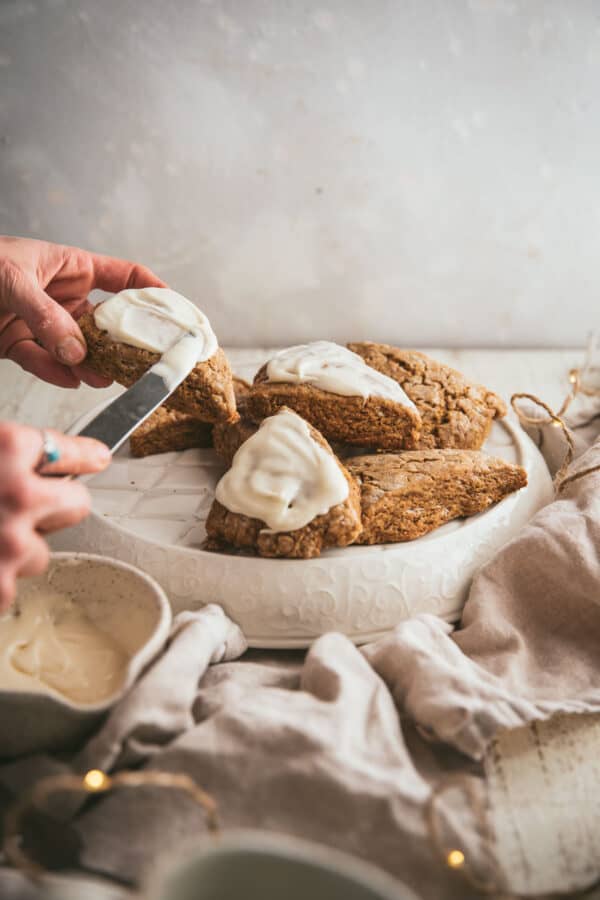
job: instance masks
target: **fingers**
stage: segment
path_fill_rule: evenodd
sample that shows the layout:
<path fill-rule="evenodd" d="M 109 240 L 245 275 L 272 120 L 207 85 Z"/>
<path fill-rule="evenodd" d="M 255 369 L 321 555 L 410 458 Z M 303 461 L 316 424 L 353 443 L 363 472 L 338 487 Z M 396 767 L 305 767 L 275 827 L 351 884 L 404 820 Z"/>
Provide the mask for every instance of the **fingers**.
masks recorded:
<path fill-rule="evenodd" d="M 67 436 L 48 429 L 47 433 L 54 439 L 61 458 L 56 462 L 47 464 L 40 470 L 42 474 L 47 475 L 66 474 L 79 475 L 96 473 L 105 469 L 111 461 L 111 454 L 109 448 L 99 441 L 89 438 Z"/>
<path fill-rule="evenodd" d="M 88 514 L 90 507 L 89 494 L 83 485 L 72 482 L 56 482 L 41 478 L 32 473 L 24 477 L 22 473 L 12 475 L 17 486 L 10 497 L 6 497 L 0 484 L 0 612 L 4 612 L 15 599 L 17 577 L 38 575 L 46 570 L 49 559 L 49 548 L 38 532 L 46 533 L 76 524 Z M 14 502 L 17 497 L 21 499 L 15 508 Z"/>
<path fill-rule="evenodd" d="M 159 278 L 147 267 L 124 260 L 97 254 L 90 254 L 94 268 L 94 287 L 113 293 L 129 288 L 158 287 L 166 287 L 165 283 Z"/>
<path fill-rule="evenodd" d="M 80 383 L 80 378 L 72 370 L 53 359 L 49 352 L 35 343 L 32 339 L 25 339 L 13 344 L 6 354 L 6 357 L 21 366 L 24 370 L 49 383 L 64 388 L 77 388 Z"/>
<path fill-rule="evenodd" d="M 10 607 L 14 601 L 16 594 L 16 573 L 13 567 L 2 566 L 2 562 L 0 560 L 0 614 L 5 613 Z"/>
<path fill-rule="evenodd" d="M 76 377 L 86 384 L 94 388 L 105 388 L 109 386 L 113 383 L 111 379 L 95 373 L 83 366 L 74 366 L 72 371 Z"/>
<path fill-rule="evenodd" d="M 7 357 L 9 352 L 13 345 L 23 340 L 33 340 L 33 336 L 30 329 L 24 321 L 16 316 L 12 313 L 8 313 L 4 315 L 0 315 L 0 357 Z"/>
<path fill-rule="evenodd" d="M 101 442 L 88 438 L 70 437 L 50 429 L 46 431 L 55 443 L 61 457 L 57 462 L 44 466 L 43 474 L 87 474 L 101 471 L 109 464 L 111 457 L 109 449 Z M 40 430 L 11 423 L 0 423 L 0 498 L 3 484 L 5 493 L 10 487 L 3 475 L 4 471 L 31 472 L 39 463 L 43 450 L 43 438 Z"/>
<path fill-rule="evenodd" d="M 9 261 L 4 261 L 0 267 L 0 305 L 4 311 L 12 312 L 26 322 L 34 336 L 56 360 L 67 366 L 76 365 L 82 362 L 86 353 L 86 345 L 78 326 L 69 313 L 45 293 L 31 276 Z"/>
<path fill-rule="evenodd" d="M 78 303 L 77 306 L 70 310 L 71 314 L 76 321 L 83 315 L 88 312 L 94 311 L 94 305 L 90 301 L 86 300 Z"/>
<path fill-rule="evenodd" d="M 88 514 L 90 507 L 90 496 L 84 485 L 79 482 L 41 477 L 34 469 L 42 449 L 42 436 L 37 430 L 8 423 L 0 423 L 0 610 L 6 609 L 15 596 L 15 580 L 22 575 L 34 575 L 43 572 L 48 562 L 48 548 L 39 535 L 76 524 Z M 62 459 L 46 468 L 53 471 L 84 472 L 97 471 L 105 466 L 110 456 L 108 449 L 100 443 L 89 439 L 70 438 L 56 433 L 50 433 L 62 455 Z"/>
<path fill-rule="evenodd" d="M 90 499 L 89 494 L 82 484 L 70 483 L 81 493 L 80 497 L 66 493 L 56 498 L 56 504 L 53 512 L 40 518 L 37 524 L 37 529 L 41 534 L 46 534 L 76 525 L 90 513 Z"/>
<path fill-rule="evenodd" d="M 28 577 L 42 574 L 47 569 L 50 555 L 48 546 L 45 540 L 34 532 L 28 536 L 28 548 L 25 555 L 20 564 L 15 574 L 19 577 Z"/>
<path fill-rule="evenodd" d="M 11 314 L 0 316 L 0 357 L 11 359 L 27 371 L 48 382 L 61 387 L 76 388 L 83 382 L 94 388 L 109 387 L 112 381 L 81 366 L 66 367 L 55 361 L 48 352 L 35 343 L 31 330 L 23 320 Z M 93 307 L 88 301 L 79 302 L 76 308 L 70 313 L 76 318 Z"/>
<path fill-rule="evenodd" d="M 15 518 L 0 516 L 0 613 L 5 612 L 13 601 L 16 593 L 16 579 L 23 575 L 28 576 L 40 574 L 47 568 L 49 557 L 49 551 L 45 542 L 35 531 L 30 522 L 25 517 Z"/>
<path fill-rule="evenodd" d="M 41 533 L 48 533 L 75 525 L 89 514 L 91 501 L 89 493 L 82 483 L 67 481 L 56 481 L 45 479 L 39 479 L 45 483 L 39 494 L 40 504 L 36 513 L 36 529 Z"/>

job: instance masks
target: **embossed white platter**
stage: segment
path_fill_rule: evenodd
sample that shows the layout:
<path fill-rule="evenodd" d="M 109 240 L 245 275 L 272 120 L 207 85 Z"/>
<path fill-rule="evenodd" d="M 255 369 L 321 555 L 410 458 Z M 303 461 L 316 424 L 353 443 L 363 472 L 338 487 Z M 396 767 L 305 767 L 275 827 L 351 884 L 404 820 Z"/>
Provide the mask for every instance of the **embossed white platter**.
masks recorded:
<path fill-rule="evenodd" d="M 427 611 L 452 622 L 459 617 L 473 574 L 552 497 L 551 479 L 539 451 L 518 425 L 506 420 L 495 424 L 484 450 L 527 468 L 529 485 L 480 515 L 464 520 L 457 520 L 420 539 L 409 543 L 330 550 L 314 560 L 274 560 L 209 552 L 200 549 L 206 535 L 204 525 L 223 466 L 213 450 L 188 450 L 134 460 L 126 447 L 117 454 L 109 470 L 87 481 L 93 498 L 93 512 L 82 524 L 53 537 L 52 548 L 103 554 L 132 563 L 155 578 L 165 589 L 175 612 L 217 601 L 242 628 L 251 646 L 279 648 L 307 647 L 320 634 L 333 630 L 342 632 L 358 644 L 375 639 L 404 619 Z M 100 410 L 100 406 L 75 423 L 72 430 L 78 430 Z"/>

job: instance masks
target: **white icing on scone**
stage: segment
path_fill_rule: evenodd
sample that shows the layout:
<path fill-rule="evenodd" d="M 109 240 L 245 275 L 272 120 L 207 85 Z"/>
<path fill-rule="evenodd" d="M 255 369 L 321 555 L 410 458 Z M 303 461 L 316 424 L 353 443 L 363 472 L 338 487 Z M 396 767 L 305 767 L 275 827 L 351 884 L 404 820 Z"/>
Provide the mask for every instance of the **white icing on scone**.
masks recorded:
<path fill-rule="evenodd" d="M 314 440 L 307 423 L 298 415 L 288 410 L 282 410 L 275 415 L 264 420 L 257 432 L 243 443 L 235 455 L 231 468 L 217 484 L 216 499 L 230 511 L 263 521 L 273 533 L 292 531 L 302 528 L 318 516 L 325 514 L 333 507 L 345 501 L 349 494 L 349 485 L 334 456 Z"/>
<path fill-rule="evenodd" d="M 94 311 L 95 324 L 100 329 L 107 332 L 112 340 L 157 353 L 163 354 L 172 348 L 188 332 L 195 337 L 194 348 L 197 363 L 205 361 L 214 355 L 218 348 L 218 342 L 207 317 L 190 301 L 176 292 L 166 288 L 149 287 L 141 289 L 128 289 L 114 295 L 96 307 Z"/>
<path fill-rule="evenodd" d="M 396 381 L 372 368 L 358 355 L 340 345 L 326 341 L 318 341 L 309 344 L 294 346 L 277 353 L 269 362 L 266 369 L 267 377 L 270 382 L 279 382 L 311 385 L 324 391 L 344 396 L 359 396 L 365 398 L 372 396 L 384 398 L 409 407 L 415 408 L 413 403 Z"/>

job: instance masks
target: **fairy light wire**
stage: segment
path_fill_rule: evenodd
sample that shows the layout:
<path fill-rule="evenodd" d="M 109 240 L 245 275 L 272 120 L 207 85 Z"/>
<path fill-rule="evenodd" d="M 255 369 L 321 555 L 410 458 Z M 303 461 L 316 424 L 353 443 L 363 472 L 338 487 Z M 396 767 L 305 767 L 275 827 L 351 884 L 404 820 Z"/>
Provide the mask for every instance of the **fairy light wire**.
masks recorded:
<path fill-rule="evenodd" d="M 216 833 L 219 829 L 216 801 L 187 774 L 158 771 L 145 772 L 125 771 L 110 775 L 99 769 L 91 769 L 83 775 L 63 774 L 48 776 L 39 780 L 7 811 L 4 821 L 3 851 L 6 858 L 13 866 L 22 870 L 33 879 L 39 881 L 45 873 L 44 869 L 24 851 L 22 844 L 23 825 L 26 815 L 33 809 L 42 809 L 52 795 L 63 792 L 81 792 L 91 795 L 106 793 L 114 789 L 150 786 L 178 790 L 189 795 L 204 811 L 209 832 Z"/>
<path fill-rule="evenodd" d="M 582 369 L 574 368 L 569 371 L 568 378 L 571 388 L 561 405 L 557 413 L 550 406 L 534 394 L 522 392 L 513 394 L 510 401 L 511 405 L 521 424 L 533 426 L 540 428 L 546 425 L 553 425 L 561 429 L 566 443 L 566 448 L 563 460 L 554 478 L 555 491 L 558 495 L 568 484 L 600 470 L 600 465 L 596 465 L 570 475 L 566 474 L 568 469 L 574 458 L 575 446 L 572 432 L 565 422 L 563 417 L 577 396 L 581 395 L 590 398 L 600 398 L 600 389 L 585 386 L 582 377 Z M 594 368 L 592 361 L 598 339 L 596 335 L 591 335 L 588 344 L 586 361 L 583 369 Z M 521 400 L 528 400 L 541 409 L 546 413 L 546 417 L 532 415 L 522 409 L 517 402 Z"/>

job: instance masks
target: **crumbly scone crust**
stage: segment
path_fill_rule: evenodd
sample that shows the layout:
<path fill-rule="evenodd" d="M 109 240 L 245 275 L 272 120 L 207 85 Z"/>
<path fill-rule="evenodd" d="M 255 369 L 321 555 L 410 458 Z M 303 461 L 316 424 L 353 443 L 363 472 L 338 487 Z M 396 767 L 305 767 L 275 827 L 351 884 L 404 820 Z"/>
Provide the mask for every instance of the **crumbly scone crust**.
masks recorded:
<path fill-rule="evenodd" d="M 358 484 L 345 467 L 337 460 L 349 486 L 349 494 L 344 502 L 333 507 L 325 514 L 317 517 L 301 529 L 289 532 L 267 533 L 265 522 L 227 510 L 215 498 L 206 523 L 206 529 L 209 541 L 207 546 L 211 549 L 224 549 L 228 546 L 244 549 L 254 549 L 261 557 L 297 558 L 301 559 L 317 557 L 325 547 L 342 547 L 354 543 L 361 530 L 360 495 Z M 311 426 L 311 437 L 334 456 L 326 440 Z"/>
<path fill-rule="evenodd" d="M 489 433 L 493 419 L 506 415 L 506 406 L 500 397 L 483 386 L 469 381 L 458 371 L 434 360 L 420 352 L 400 349 L 389 345 L 366 342 L 348 343 L 348 348 L 359 355 L 372 367 L 397 381 L 419 410 L 422 420 L 421 435 L 417 446 L 422 449 L 433 448 L 480 449 Z"/>
<path fill-rule="evenodd" d="M 194 416 L 161 406 L 133 432 L 130 438 L 130 449 L 132 456 L 139 458 L 171 451 L 180 451 L 193 448 L 207 448 L 212 446 L 212 426 L 208 423 L 200 421 Z"/>
<path fill-rule="evenodd" d="M 244 417 L 243 410 L 238 407 L 241 417 L 237 422 L 219 423 L 213 427 L 213 445 L 216 452 L 226 465 L 230 468 L 235 454 L 242 444 L 258 430 L 258 425 L 254 424 Z"/>
<path fill-rule="evenodd" d="M 235 397 L 238 404 L 241 402 L 244 397 L 248 394 L 251 389 L 251 384 L 244 379 L 234 374 L 232 377 Z"/>
<path fill-rule="evenodd" d="M 246 399 L 245 409 L 247 418 L 257 423 L 274 414 L 284 406 L 291 408 L 317 429 L 327 440 L 373 448 L 390 449 L 410 449 L 416 447 L 419 439 L 421 422 L 418 412 L 414 409 L 384 398 L 343 396 L 320 390 L 311 385 L 268 382 L 265 365 L 257 373 L 251 390 Z"/>
<path fill-rule="evenodd" d="M 458 517 L 470 516 L 483 511 L 509 494 L 527 485 L 527 474 L 523 468 L 500 459 L 488 456 L 480 451 L 435 449 L 413 451 L 396 454 L 378 454 L 352 458 L 345 462 L 347 469 L 360 483 L 363 530 L 355 543 L 368 544 L 400 542 L 414 540 Z"/>
<path fill-rule="evenodd" d="M 211 423 L 219 421 L 235 420 L 237 416 L 232 374 L 227 358 L 220 347 L 211 358 L 197 365 L 166 402 L 166 406 L 194 415 L 199 420 Z M 110 378 L 127 387 L 133 384 L 153 365 L 161 358 L 159 354 L 111 340 L 107 333 L 97 328 L 93 313 L 85 314 L 77 321 L 86 341 L 88 350 L 85 365 L 95 372 Z"/>
<path fill-rule="evenodd" d="M 213 425 L 199 420 L 196 416 L 161 406 L 139 426 L 130 438 L 130 450 L 133 456 L 139 458 L 160 453 L 197 448 L 208 448 L 213 446 L 213 429 L 235 427 L 235 423 L 224 422 Z M 234 375 L 233 382 L 236 400 L 242 402 L 243 397 L 250 389 L 250 385 L 242 379 Z"/>

